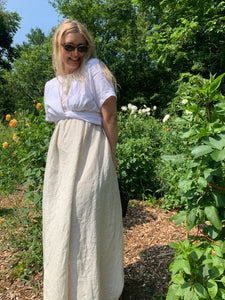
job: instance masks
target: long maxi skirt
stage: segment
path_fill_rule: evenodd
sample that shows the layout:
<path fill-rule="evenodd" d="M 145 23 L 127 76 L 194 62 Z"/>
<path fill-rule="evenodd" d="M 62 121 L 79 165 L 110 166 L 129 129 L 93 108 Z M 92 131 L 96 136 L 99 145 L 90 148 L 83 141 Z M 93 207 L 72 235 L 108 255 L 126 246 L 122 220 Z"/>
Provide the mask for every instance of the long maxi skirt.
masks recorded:
<path fill-rule="evenodd" d="M 67 119 L 59 122 L 55 129 L 50 142 L 45 173 L 43 197 L 43 243 L 44 265 L 44 300 L 118 300 L 122 292 L 123 286 L 123 247 L 122 216 L 116 172 L 113 164 L 109 142 L 101 126 L 94 125 L 78 119 Z"/>

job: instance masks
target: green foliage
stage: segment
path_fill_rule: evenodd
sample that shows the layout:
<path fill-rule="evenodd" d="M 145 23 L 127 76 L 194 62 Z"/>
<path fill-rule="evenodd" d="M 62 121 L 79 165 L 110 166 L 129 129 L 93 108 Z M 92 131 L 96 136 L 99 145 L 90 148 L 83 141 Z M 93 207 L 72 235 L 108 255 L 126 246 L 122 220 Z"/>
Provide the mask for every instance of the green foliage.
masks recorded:
<path fill-rule="evenodd" d="M 209 72 L 220 74 L 224 72 L 224 48 L 221 40 L 224 28 L 224 2 L 211 0 L 205 1 L 176 1 L 167 0 L 150 4 L 155 7 L 157 20 L 161 22 L 156 22 L 151 34 L 147 39 L 148 46 L 153 59 L 168 66 L 181 71 L 186 70 L 200 71 L 202 75 L 208 75 Z"/>
<path fill-rule="evenodd" d="M 5 11 L 4 6 L 5 5 L 1 3 L 0 8 L 0 71 L 2 74 L 2 69 L 9 69 L 12 62 L 15 57 L 15 52 L 13 46 L 12 48 L 13 38 L 19 26 L 20 19 L 21 19 L 17 13 Z M 2 81 L 1 74 L 0 75 L 0 81 Z"/>
<path fill-rule="evenodd" d="M 159 189 L 160 183 L 155 170 L 155 166 L 160 158 L 163 136 L 167 131 L 160 121 L 156 120 L 154 117 L 155 110 L 145 107 L 142 109 L 138 109 L 135 105 L 128 104 L 128 107 L 122 107 L 123 111 L 119 113 L 119 140 L 117 148 L 118 167 L 120 179 L 125 189 L 129 192 L 132 197 L 139 199 L 146 199 L 150 194 L 154 194 Z"/>
<path fill-rule="evenodd" d="M 34 202 L 38 211 L 41 207 L 42 190 L 43 182 L 43 177 L 49 141 L 54 126 L 45 121 L 45 115 L 42 100 L 40 100 L 39 104 L 43 108 L 39 110 L 35 108 L 34 112 L 30 114 L 24 111 L 17 112 L 15 116 L 18 122 L 17 126 L 14 128 L 9 128 L 10 131 L 5 137 L 5 141 L 8 141 L 9 147 L 6 149 L 1 149 L 3 156 L 1 166 L 1 178 L 3 190 L 7 191 L 12 178 L 16 179 L 10 190 L 23 182 L 24 186 L 28 186 L 27 198 Z M 20 176 L 15 177 L 14 169 Z M 6 140 L 8 135 L 8 139 L 10 132 L 11 138 Z M 10 166 L 14 166 L 13 170 Z M 33 105 L 36 105 L 36 101 Z M 12 138 L 14 133 L 14 139 Z"/>
<path fill-rule="evenodd" d="M 42 268 L 42 230 L 41 213 L 42 195 L 44 171 L 45 167 L 47 151 L 51 134 L 53 130 L 53 125 L 49 124 L 45 121 L 45 115 L 43 107 L 42 99 L 37 103 L 33 103 L 33 106 L 37 105 L 31 114 L 25 111 L 18 111 L 14 117 L 18 122 L 16 127 L 12 128 L 6 125 L 7 130 L 4 130 L 4 136 L 1 136 L 1 140 L 8 143 L 8 148 L 1 150 L 2 157 L 0 173 L 1 175 L 1 187 L 4 192 L 11 192 L 19 185 L 23 183 L 26 190 L 26 197 L 25 201 L 29 203 L 23 209 L 16 207 L 13 214 L 5 219 L 3 229 L 7 230 L 7 245 L 8 249 L 13 250 L 15 254 L 10 262 L 13 267 L 13 271 L 11 275 L 27 280 Z"/>
<path fill-rule="evenodd" d="M 166 300 L 175 299 L 224 299 L 224 288 L 225 278 L 224 274 L 225 268 L 225 249 L 223 244 L 210 243 L 203 241 L 193 243 L 188 240 L 183 241 L 179 241 L 179 244 L 173 243 L 169 245 L 176 249 L 175 259 L 170 266 L 170 271 L 172 272 L 171 281 L 173 283 L 169 288 Z"/>
<path fill-rule="evenodd" d="M 224 299 L 223 291 L 224 273 L 224 241 L 225 231 L 223 225 L 225 221 L 225 196 L 224 173 L 225 167 L 224 163 L 225 155 L 225 121 L 224 116 L 225 98 L 219 91 L 220 84 L 225 74 L 216 77 L 211 75 L 209 80 L 201 80 L 192 78 L 192 85 L 189 86 L 190 90 L 185 90 L 186 98 L 179 102 L 183 103 L 178 108 L 179 114 L 182 110 L 186 112 L 179 117 L 174 117 L 175 124 L 181 124 L 183 129 L 180 133 L 181 142 L 186 141 L 189 150 L 181 155 L 188 160 L 188 164 L 183 164 L 187 170 L 181 175 L 177 185 L 177 189 L 172 196 L 186 203 L 186 209 L 173 217 L 177 224 L 182 224 L 186 219 L 186 226 L 188 233 L 194 227 L 203 224 L 208 221 L 210 225 L 205 227 L 202 234 L 214 243 L 205 242 L 201 237 L 201 243 L 192 243 L 187 240 L 179 245 L 172 245 L 178 250 L 174 261 L 171 265 L 172 277 L 167 299 L 201 299 Z M 172 162 L 178 157 L 171 156 L 169 160 Z M 177 97 L 181 100 L 183 93 Z"/>
<path fill-rule="evenodd" d="M 15 112 L 13 111 L 21 109 L 24 110 L 32 110 L 33 101 L 37 101 L 38 98 L 43 96 L 45 82 L 54 76 L 51 59 L 51 45 L 50 40 L 41 46 L 37 45 L 35 46 L 31 46 L 25 45 L 23 50 L 21 50 L 19 58 L 15 61 L 13 71 L 8 72 L 4 74 L 4 84 L 0 85 L 0 110 L 1 116 L 4 116 L 5 114 Z"/>
<path fill-rule="evenodd" d="M 14 254 L 10 261 L 9 266 L 11 266 L 13 270 L 10 276 L 13 277 L 18 277 L 27 280 L 39 272 L 42 268 L 43 263 L 42 260 L 42 228 L 41 215 L 39 214 L 34 215 L 34 213 L 31 214 L 32 208 L 28 206 L 23 208 L 14 207 L 12 214 L 6 217 L 2 225 L 2 230 L 7 232 L 7 236 L 8 237 L 4 236 L 3 243 L 0 247 L 8 250 L 6 251 L 12 251 Z"/>
<path fill-rule="evenodd" d="M 22 174 L 20 166 L 18 162 L 18 159 L 16 151 L 16 143 L 13 139 L 13 129 L 9 127 L 6 128 L 1 122 L 0 125 L 0 139 L 2 143 L 7 142 L 9 143 L 9 147 L 7 149 L 3 149 L 3 147 L 0 148 L 0 183 L 1 181 L 0 188 L 0 193 L 3 194 L 13 192 L 18 185 L 22 182 L 23 178 L 23 174 Z"/>
<path fill-rule="evenodd" d="M 193 75 L 200 74 L 203 78 L 208 78 L 210 73 L 219 75 L 225 72 L 225 51 L 223 39 L 224 27 L 224 1 L 210 0 L 193 1 L 187 0 L 183 1 L 167 0 L 160 1 L 132 0 L 133 4 L 140 15 L 142 15 L 149 27 L 148 33 L 146 37 L 146 46 L 150 56 L 155 63 L 157 71 L 162 74 L 162 78 L 158 77 L 157 87 L 160 84 L 159 95 L 155 95 L 157 100 L 159 96 L 161 100 L 166 97 L 169 103 L 174 96 L 174 92 L 179 88 L 176 82 L 182 72 L 188 72 Z M 224 86 L 219 87 L 224 91 Z"/>

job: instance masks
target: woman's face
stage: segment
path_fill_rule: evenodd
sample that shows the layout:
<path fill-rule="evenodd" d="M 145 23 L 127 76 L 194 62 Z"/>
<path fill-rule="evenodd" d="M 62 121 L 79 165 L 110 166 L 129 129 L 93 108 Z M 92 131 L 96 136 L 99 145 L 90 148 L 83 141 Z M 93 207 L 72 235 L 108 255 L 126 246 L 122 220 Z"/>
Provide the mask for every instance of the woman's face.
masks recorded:
<path fill-rule="evenodd" d="M 87 45 L 87 43 L 85 39 L 81 33 L 69 33 L 63 38 L 61 47 L 62 55 L 62 62 L 64 67 L 64 71 L 65 75 L 72 73 L 79 68 L 86 54 L 85 47 L 77 47 L 83 45 Z M 67 50 L 72 50 L 73 51 L 69 51 Z"/>

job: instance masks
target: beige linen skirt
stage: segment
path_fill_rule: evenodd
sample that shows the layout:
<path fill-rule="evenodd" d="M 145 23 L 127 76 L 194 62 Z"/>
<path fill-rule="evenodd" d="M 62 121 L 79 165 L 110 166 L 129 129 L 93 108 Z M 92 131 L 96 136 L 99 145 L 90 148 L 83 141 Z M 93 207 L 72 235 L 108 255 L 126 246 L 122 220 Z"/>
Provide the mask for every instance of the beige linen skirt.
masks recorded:
<path fill-rule="evenodd" d="M 122 292 L 123 286 L 123 247 L 122 216 L 119 192 L 115 168 L 113 164 L 109 142 L 101 126 L 94 125 L 78 119 L 67 119 L 59 122 L 55 129 L 50 142 L 45 173 L 43 197 L 43 243 L 44 265 L 44 300 L 118 300 Z"/>

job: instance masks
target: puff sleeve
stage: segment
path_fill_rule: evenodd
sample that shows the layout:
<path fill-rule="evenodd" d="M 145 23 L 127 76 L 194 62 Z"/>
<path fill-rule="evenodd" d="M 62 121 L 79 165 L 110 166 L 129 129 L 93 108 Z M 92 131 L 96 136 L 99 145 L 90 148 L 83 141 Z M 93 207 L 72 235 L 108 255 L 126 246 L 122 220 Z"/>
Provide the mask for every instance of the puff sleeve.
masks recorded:
<path fill-rule="evenodd" d="M 111 96 L 117 97 L 116 96 L 115 90 L 112 83 L 111 81 L 110 83 L 110 79 L 108 79 L 104 71 L 103 67 L 101 63 L 98 59 L 92 59 L 91 62 L 89 70 L 89 75 L 91 87 L 94 98 L 95 101 L 99 109 L 100 109 L 104 102 Z"/>

